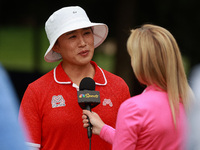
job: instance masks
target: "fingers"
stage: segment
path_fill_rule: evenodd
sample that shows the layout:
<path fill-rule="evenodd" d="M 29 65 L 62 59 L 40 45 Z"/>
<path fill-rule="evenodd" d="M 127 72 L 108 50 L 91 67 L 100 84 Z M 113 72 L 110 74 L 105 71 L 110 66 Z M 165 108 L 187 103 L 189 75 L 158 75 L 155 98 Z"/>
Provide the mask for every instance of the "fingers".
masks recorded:
<path fill-rule="evenodd" d="M 88 121 L 87 116 L 83 114 L 82 116 L 83 122 L 82 120 L 83 124 L 83 127 L 86 128 L 89 126 L 89 122 L 88 124 L 89 120 Z"/>
<path fill-rule="evenodd" d="M 90 118 L 90 117 L 92 113 L 91 112 L 87 110 L 83 110 L 83 114 L 84 114 Z"/>
<path fill-rule="evenodd" d="M 84 113 L 82 116 L 82 119 L 87 119 L 87 117 Z"/>
<path fill-rule="evenodd" d="M 89 126 L 88 120 L 86 119 L 84 120 L 83 121 L 83 127 L 86 128 Z"/>
<path fill-rule="evenodd" d="M 94 113 L 87 110 L 83 110 L 83 116 L 82 114 L 83 123 L 83 127 L 86 128 L 89 126 L 89 121 L 88 116 L 91 120 L 91 118 L 93 114 Z"/>
<path fill-rule="evenodd" d="M 88 123 L 84 123 L 83 126 L 85 128 L 86 128 L 90 125 Z"/>

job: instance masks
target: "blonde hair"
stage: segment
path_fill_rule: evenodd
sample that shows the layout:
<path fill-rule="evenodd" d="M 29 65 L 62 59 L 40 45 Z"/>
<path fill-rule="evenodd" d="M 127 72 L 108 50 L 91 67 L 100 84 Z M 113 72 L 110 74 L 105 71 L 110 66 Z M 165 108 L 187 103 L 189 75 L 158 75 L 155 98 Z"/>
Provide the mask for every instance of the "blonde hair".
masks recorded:
<path fill-rule="evenodd" d="M 147 24 L 139 28 L 132 30 L 127 42 L 127 46 L 128 52 L 131 58 L 131 64 L 134 72 L 139 82 L 146 85 L 155 85 L 168 93 L 168 96 L 172 114 L 174 123 L 176 126 L 176 116 L 179 111 L 179 102 L 183 103 L 185 109 L 189 104 L 191 90 L 187 81 L 186 75 L 184 69 L 180 52 L 176 41 L 170 32 L 163 28 L 159 26 Z"/>

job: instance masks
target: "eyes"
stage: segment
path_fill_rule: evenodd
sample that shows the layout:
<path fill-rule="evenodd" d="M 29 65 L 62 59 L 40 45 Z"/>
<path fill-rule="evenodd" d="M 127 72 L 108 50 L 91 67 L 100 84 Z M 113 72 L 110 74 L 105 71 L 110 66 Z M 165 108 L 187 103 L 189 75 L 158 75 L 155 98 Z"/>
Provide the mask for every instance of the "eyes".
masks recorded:
<path fill-rule="evenodd" d="M 83 37 L 90 37 L 88 36 L 92 35 L 92 33 L 91 29 L 87 29 L 85 30 L 79 34 L 78 32 L 74 32 L 69 34 L 66 35 L 68 35 L 68 39 L 73 39 L 77 38 L 81 33 Z"/>
<path fill-rule="evenodd" d="M 70 36 L 69 39 L 72 39 L 77 37 L 74 35 Z"/>

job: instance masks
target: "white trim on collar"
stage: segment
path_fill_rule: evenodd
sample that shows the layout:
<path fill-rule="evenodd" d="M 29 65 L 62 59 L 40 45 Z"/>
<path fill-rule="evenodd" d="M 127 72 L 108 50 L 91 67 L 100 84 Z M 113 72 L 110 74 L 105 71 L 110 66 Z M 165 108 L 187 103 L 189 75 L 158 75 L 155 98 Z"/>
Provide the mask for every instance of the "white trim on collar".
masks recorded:
<path fill-rule="evenodd" d="M 55 82 L 59 83 L 60 84 L 71 84 L 71 81 L 67 82 L 61 82 L 57 80 L 56 75 L 56 71 L 57 65 L 54 69 L 53 75 L 54 73 L 54 78 Z M 98 66 L 98 67 L 102 73 L 103 77 L 104 77 L 105 83 L 102 84 L 100 83 L 95 82 L 96 85 L 105 86 L 107 84 L 107 80 L 104 73 L 102 69 Z"/>
<path fill-rule="evenodd" d="M 105 82 L 106 83 L 102 84 L 95 82 L 96 85 L 100 85 L 103 86 L 107 84 L 107 80 L 104 73 L 102 69 L 98 66 L 98 67 L 102 73 L 102 74 L 104 78 Z"/>
<path fill-rule="evenodd" d="M 54 72 L 54 79 L 57 83 L 62 84 L 71 84 L 71 81 L 67 82 L 61 82 L 57 80 L 56 75 L 56 68 L 58 67 L 55 67 L 54 70 L 53 74 Z"/>

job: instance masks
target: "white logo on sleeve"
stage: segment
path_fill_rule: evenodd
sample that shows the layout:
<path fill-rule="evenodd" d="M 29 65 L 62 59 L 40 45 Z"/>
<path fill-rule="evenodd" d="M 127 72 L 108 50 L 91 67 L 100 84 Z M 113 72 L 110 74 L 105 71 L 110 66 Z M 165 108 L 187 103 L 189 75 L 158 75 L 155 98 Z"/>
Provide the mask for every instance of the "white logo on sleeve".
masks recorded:
<path fill-rule="evenodd" d="M 53 96 L 52 98 L 51 105 L 52 103 L 52 108 L 61 107 L 66 106 L 64 98 L 63 99 L 62 95 L 57 95 L 59 96 Z"/>

